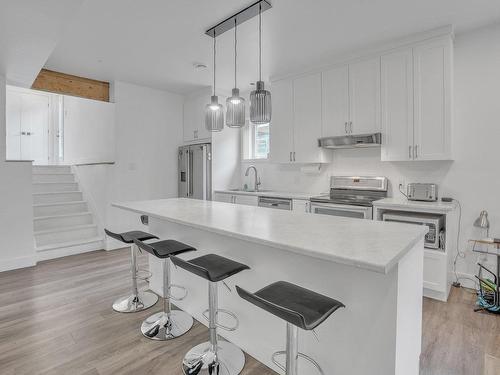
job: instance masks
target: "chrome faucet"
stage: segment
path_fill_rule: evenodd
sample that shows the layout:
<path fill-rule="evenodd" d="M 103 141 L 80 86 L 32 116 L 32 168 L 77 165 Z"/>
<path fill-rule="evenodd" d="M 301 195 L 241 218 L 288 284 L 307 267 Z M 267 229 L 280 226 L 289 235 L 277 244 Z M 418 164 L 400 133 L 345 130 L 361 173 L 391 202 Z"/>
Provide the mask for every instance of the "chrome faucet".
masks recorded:
<path fill-rule="evenodd" d="M 255 176 L 254 185 L 254 191 L 259 191 L 259 186 L 261 185 L 260 178 L 258 178 L 258 174 L 257 170 L 255 166 L 250 166 L 246 169 L 245 176 L 248 176 L 249 174 L 250 169 L 253 169 L 254 171 Z"/>

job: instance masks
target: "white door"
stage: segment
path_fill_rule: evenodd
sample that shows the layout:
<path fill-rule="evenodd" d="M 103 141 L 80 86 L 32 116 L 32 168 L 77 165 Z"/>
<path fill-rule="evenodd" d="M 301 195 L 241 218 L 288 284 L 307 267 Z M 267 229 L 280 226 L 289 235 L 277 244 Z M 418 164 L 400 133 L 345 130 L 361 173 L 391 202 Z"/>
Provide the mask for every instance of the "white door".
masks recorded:
<path fill-rule="evenodd" d="M 294 153 L 292 158 L 294 162 L 311 163 L 315 163 L 322 162 L 322 150 L 318 145 L 318 140 L 321 136 L 321 74 L 317 73 L 295 79 L 293 85 L 293 92 L 294 114 L 293 124 L 294 128 Z"/>
<path fill-rule="evenodd" d="M 350 131 L 354 134 L 363 134 L 376 132 L 380 131 L 380 57 L 349 64 L 349 83 Z"/>
<path fill-rule="evenodd" d="M 21 93 L 19 92 L 8 89 L 6 97 L 6 159 L 11 160 L 21 160 L 21 120 L 22 98 Z"/>
<path fill-rule="evenodd" d="M 50 118 L 49 95 L 30 90 L 26 90 L 13 88 L 8 88 L 6 102 L 6 135 L 7 159 L 33 160 L 35 164 L 47 164 L 49 160 L 49 122 Z"/>
<path fill-rule="evenodd" d="M 49 160 L 48 153 L 49 108 L 49 97 L 45 95 L 31 94 L 22 94 L 21 131 L 21 159 L 29 160 L 33 160 L 34 164 L 47 164 Z"/>
<path fill-rule="evenodd" d="M 413 59 L 412 48 L 401 50 L 381 57 L 381 99 L 382 121 L 382 160 L 387 161 L 405 161 L 413 159 Z"/>
<path fill-rule="evenodd" d="M 331 69 L 322 73 L 322 137 L 345 135 L 348 132 L 349 110 L 348 66 L 346 65 Z"/>
<path fill-rule="evenodd" d="M 270 127 L 270 161 L 277 163 L 288 163 L 292 161 L 293 145 L 293 84 L 291 80 L 281 80 L 272 83 L 273 104 L 273 112 Z"/>
<path fill-rule="evenodd" d="M 451 158 L 451 136 L 450 132 L 451 122 L 451 86 L 452 64 L 452 43 L 449 39 L 427 43 L 414 48 L 414 81 L 415 89 L 414 104 L 415 160 L 443 160 Z"/>

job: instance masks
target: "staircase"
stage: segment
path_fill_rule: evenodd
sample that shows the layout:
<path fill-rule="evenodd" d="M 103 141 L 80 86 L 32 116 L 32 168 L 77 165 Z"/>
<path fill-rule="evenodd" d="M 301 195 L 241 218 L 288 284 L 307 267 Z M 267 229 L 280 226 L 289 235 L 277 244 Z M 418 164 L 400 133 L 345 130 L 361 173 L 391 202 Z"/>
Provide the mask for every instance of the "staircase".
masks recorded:
<path fill-rule="evenodd" d="M 35 249 L 39 260 L 46 260 L 104 248 L 103 236 L 94 220 L 94 216 L 89 207 L 88 202 L 84 199 L 84 195 L 75 179 L 70 166 L 33 166 L 33 200 Z"/>

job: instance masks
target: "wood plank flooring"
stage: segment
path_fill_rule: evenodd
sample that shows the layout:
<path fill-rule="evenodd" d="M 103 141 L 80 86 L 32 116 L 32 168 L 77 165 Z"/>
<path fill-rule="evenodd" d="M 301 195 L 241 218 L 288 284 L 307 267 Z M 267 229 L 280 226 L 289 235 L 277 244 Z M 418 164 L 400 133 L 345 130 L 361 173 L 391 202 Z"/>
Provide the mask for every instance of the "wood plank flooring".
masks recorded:
<path fill-rule="evenodd" d="M 155 342 L 145 339 L 138 329 L 143 319 L 161 308 L 161 303 L 146 311 L 133 314 L 121 314 L 111 311 L 112 300 L 129 292 L 129 250 L 125 249 L 110 252 L 98 251 L 40 263 L 36 267 L 0 273 L 0 375 L 60 374 L 65 375 L 154 374 L 182 375 L 180 364 L 185 352 L 193 346 L 207 340 L 207 329 L 198 322 L 187 335 L 169 342 Z M 424 299 L 424 317 L 423 348 L 421 362 L 421 375 L 500 375 L 500 316 L 472 312 L 474 295 L 463 289 L 454 289 L 447 304 L 432 300 Z M 271 375 L 275 373 L 248 355 L 243 375 Z M 145 264 L 146 256 L 140 256 L 140 263 Z"/>

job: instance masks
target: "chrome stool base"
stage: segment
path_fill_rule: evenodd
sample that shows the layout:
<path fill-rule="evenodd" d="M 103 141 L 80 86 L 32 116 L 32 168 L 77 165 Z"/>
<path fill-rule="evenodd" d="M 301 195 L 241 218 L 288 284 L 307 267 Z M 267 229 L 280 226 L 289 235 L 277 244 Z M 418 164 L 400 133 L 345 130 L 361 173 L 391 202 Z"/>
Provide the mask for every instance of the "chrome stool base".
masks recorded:
<path fill-rule="evenodd" d="M 217 349 L 217 357 L 210 342 L 206 342 L 193 347 L 185 356 L 183 362 L 183 373 L 186 375 L 211 375 L 215 374 L 222 375 L 236 375 L 241 373 L 245 364 L 245 356 L 242 350 L 230 342 L 218 340 Z"/>
<path fill-rule="evenodd" d="M 157 303 L 158 299 L 157 295 L 151 292 L 139 292 L 136 297 L 133 295 L 125 297 L 120 298 L 113 303 L 113 310 L 123 313 L 131 313 L 140 311 L 145 310 L 153 306 Z"/>
<path fill-rule="evenodd" d="M 174 339 L 183 335 L 189 331 L 193 325 L 193 318 L 188 314 L 180 310 L 172 310 L 169 314 L 162 312 L 157 313 L 147 318 L 141 325 L 141 331 L 144 336 L 152 340 L 163 341 Z"/>

